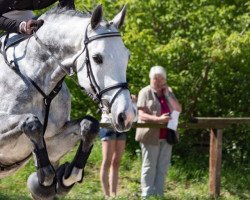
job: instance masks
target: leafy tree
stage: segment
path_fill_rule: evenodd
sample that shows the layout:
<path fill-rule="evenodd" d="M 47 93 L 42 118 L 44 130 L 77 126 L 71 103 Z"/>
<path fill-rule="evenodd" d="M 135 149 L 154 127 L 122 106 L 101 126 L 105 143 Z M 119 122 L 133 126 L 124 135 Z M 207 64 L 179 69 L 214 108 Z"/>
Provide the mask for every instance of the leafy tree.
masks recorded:
<path fill-rule="evenodd" d="M 250 101 L 250 95 L 249 90 L 250 86 L 249 75 L 250 69 L 249 48 L 250 44 L 249 17 L 250 6 L 249 2 L 243 1 L 210 1 L 206 0 L 198 1 L 190 1 L 180 0 L 168 1 L 152 0 L 148 1 L 136 0 L 128 0 L 128 13 L 126 17 L 126 24 L 123 38 L 131 53 L 131 60 L 129 64 L 127 77 L 130 83 L 132 93 L 137 94 L 140 89 L 149 83 L 148 73 L 151 66 L 156 65 L 161 65 L 166 67 L 169 83 L 173 88 L 184 109 L 183 119 L 187 119 L 192 116 L 233 117 L 249 116 L 250 109 L 249 105 Z M 245 131 L 249 133 L 249 128 L 246 127 L 242 128 L 235 127 L 226 132 L 226 149 L 229 149 L 237 144 L 237 151 L 246 158 L 249 157 L 249 147 L 245 143 L 249 138 L 249 134 L 241 134 Z M 113 4 L 112 10 L 117 10 L 120 0 Z M 183 135 L 183 141 L 190 141 L 190 135 Z M 188 146 L 183 145 L 182 152 L 194 144 L 192 143 Z M 105 6 L 104 9 L 108 12 L 113 13 L 113 11 L 107 11 Z M 231 157 L 233 154 L 227 154 Z"/>
<path fill-rule="evenodd" d="M 104 9 L 105 17 L 110 21 L 126 2 L 127 6 L 126 26 L 122 28 L 123 39 L 131 54 L 131 58 L 127 72 L 127 78 L 130 84 L 131 93 L 137 94 L 141 88 L 149 84 L 148 70 L 154 65 L 161 65 L 166 68 L 168 81 L 183 106 L 182 120 L 187 120 L 190 116 L 229 117 L 248 117 L 250 112 L 250 55 L 250 32 L 249 28 L 250 20 L 250 2 L 243 0 L 174 0 L 170 1 L 154 0 L 86 0 L 82 1 L 76 0 L 76 7 L 80 10 L 91 9 L 100 2 Z M 245 141 L 250 141 L 249 127 L 231 127 L 226 133 L 224 150 L 230 158 L 240 158 L 241 162 L 249 161 L 250 148 Z M 72 117 L 82 117 L 90 113 L 98 118 L 101 116 L 95 113 L 96 109 L 94 105 L 87 96 L 82 94 L 72 81 L 66 80 L 72 93 L 73 107 Z M 183 134 L 183 142 L 178 149 L 183 152 L 193 144 L 190 140 L 191 135 Z M 129 137 L 132 145 L 128 147 L 134 151 L 133 134 Z M 236 144 L 237 152 L 233 150 Z"/>

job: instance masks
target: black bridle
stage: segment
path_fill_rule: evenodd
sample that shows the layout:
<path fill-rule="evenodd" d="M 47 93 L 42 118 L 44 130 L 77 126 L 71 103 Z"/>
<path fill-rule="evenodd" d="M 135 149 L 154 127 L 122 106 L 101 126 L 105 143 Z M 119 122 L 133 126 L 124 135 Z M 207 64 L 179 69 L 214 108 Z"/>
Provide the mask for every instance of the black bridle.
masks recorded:
<path fill-rule="evenodd" d="M 113 104 L 116 98 L 122 90 L 127 89 L 128 89 L 128 83 L 126 82 L 118 83 L 114 85 L 109 86 L 105 88 L 100 88 L 100 87 L 97 83 L 95 76 L 93 74 L 92 68 L 89 56 L 88 44 L 93 41 L 99 39 L 109 37 L 121 37 L 120 33 L 118 32 L 109 32 L 96 35 L 89 37 L 88 36 L 88 25 L 85 32 L 84 47 L 83 51 L 77 56 L 73 63 L 75 63 L 75 62 L 84 51 L 86 51 L 85 60 L 82 67 L 86 65 L 87 71 L 87 75 L 89 79 L 90 83 L 90 86 L 93 92 L 93 94 L 88 92 L 83 88 L 88 95 L 94 102 L 98 103 L 101 110 L 106 113 L 110 113 L 111 111 L 112 104 Z M 103 94 L 114 89 L 119 89 L 111 99 L 110 101 L 106 99 L 102 98 Z"/>
<path fill-rule="evenodd" d="M 102 89 L 97 83 L 96 79 L 93 73 L 91 64 L 89 56 L 88 44 L 93 41 L 99 39 L 109 37 L 121 37 L 120 33 L 118 32 L 110 32 L 99 34 L 89 37 L 88 36 L 88 29 L 89 25 L 88 25 L 85 31 L 84 46 L 83 50 L 78 54 L 73 62 L 74 67 L 75 63 L 80 56 L 86 51 L 85 58 L 85 59 L 82 65 L 82 69 L 86 64 L 87 71 L 87 75 L 89 79 L 90 83 L 90 86 L 93 93 L 90 92 L 81 86 L 72 78 L 73 81 L 90 97 L 93 101 L 99 105 L 99 110 L 100 110 L 104 113 L 109 113 L 111 112 L 111 108 L 116 98 L 122 90 L 127 89 L 128 89 L 128 83 L 126 82 L 118 83 L 114 85 L 112 85 Z M 33 35 L 42 48 L 44 48 L 49 54 L 57 63 L 65 73 L 71 77 L 72 75 L 62 64 L 58 59 L 53 56 L 53 55 L 46 46 L 42 42 L 36 34 L 34 31 Z M 119 89 L 115 94 L 110 101 L 106 99 L 102 98 L 103 94 L 114 89 Z"/>

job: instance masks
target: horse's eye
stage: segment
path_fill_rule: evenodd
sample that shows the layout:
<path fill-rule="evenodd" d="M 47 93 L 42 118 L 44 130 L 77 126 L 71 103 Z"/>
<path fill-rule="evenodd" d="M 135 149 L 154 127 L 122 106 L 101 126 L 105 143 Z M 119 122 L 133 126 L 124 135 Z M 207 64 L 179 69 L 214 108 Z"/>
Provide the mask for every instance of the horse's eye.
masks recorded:
<path fill-rule="evenodd" d="M 93 60 L 98 64 L 102 64 L 103 62 L 103 58 L 100 54 L 97 54 L 93 55 Z"/>

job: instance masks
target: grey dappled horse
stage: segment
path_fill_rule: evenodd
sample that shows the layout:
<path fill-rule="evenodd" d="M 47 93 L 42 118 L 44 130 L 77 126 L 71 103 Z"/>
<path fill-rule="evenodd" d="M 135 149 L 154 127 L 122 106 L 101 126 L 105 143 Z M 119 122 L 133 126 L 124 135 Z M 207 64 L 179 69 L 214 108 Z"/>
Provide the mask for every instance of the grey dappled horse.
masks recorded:
<path fill-rule="evenodd" d="M 125 47 L 118 30 L 123 23 L 125 15 L 125 6 L 110 23 L 102 18 L 102 7 L 97 5 L 92 14 L 83 14 L 77 11 L 69 10 L 52 9 L 40 17 L 46 22 L 32 37 L 7 49 L 5 57 L 0 54 L 0 178 L 10 175 L 26 163 L 32 152 L 35 156 L 37 171 L 28 178 L 28 187 L 34 199 L 52 199 L 56 196 L 65 195 L 76 182 L 82 181 L 84 168 L 92 147 L 93 141 L 99 130 L 99 123 L 93 118 L 88 116 L 81 120 L 70 120 L 71 101 L 69 91 L 62 79 L 72 70 L 77 73 L 78 83 L 87 93 L 93 99 L 98 103 L 103 111 L 109 113 L 113 126 L 118 131 L 126 131 L 130 129 L 135 115 L 126 81 L 126 70 L 129 56 L 129 52 Z M 72 162 L 59 166 L 60 159 L 75 146 L 78 141 L 81 141 L 75 157 Z M 5 38 L 1 38 L 3 44 Z M 48 115 L 48 119 L 46 123 L 46 115 Z"/>

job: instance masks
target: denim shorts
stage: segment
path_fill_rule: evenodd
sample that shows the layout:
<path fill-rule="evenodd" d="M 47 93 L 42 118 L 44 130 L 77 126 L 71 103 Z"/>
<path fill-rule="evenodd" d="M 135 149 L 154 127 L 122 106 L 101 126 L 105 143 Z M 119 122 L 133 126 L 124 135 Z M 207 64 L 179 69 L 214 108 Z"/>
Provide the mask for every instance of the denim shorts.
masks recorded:
<path fill-rule="evenodd" d="M 99 135 L 102 141 L 113 140 L 126 140 L 127 138 L 127 133 L 125 132 L 120 133 L 113 130 L 111 129 L 104 128 L 100 129 Z"/>

